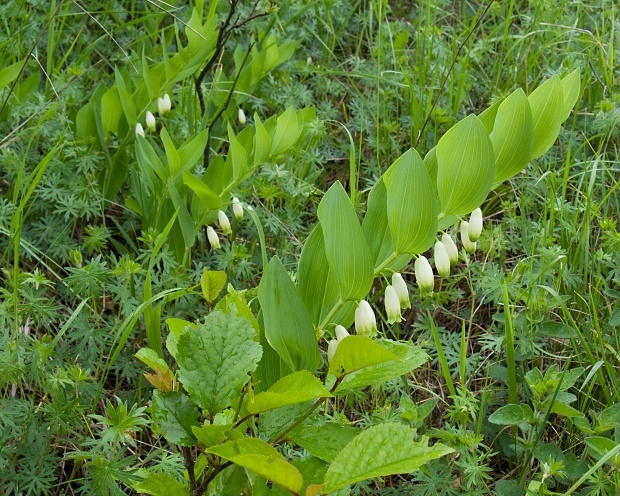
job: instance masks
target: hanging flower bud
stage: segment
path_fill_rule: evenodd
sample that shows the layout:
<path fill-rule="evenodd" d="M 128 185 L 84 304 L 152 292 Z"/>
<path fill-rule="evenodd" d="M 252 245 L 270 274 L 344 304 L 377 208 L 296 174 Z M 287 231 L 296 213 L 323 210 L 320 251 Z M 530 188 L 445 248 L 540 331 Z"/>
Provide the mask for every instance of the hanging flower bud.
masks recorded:
<path fill-rule="evenodd" d="M 437 271 L 440 275 L 445 278 L 449 276 L 450 272 L 450 259 L 445 246 L 440 240 L 435 245 L 434 250 L 434 254 L 435 266 Z"/>
<path fill-rule="evenodd" d="M 330 340 L 328 344 L 327 354 L 328 362 L 331 363 L 336 352 L 339 343 L 338 340 Z"/>
<path fill-rule="evenodd" d="M 481 208 L 477 208 L 471 213 L 469 223 L 468 231 L 468 235 L 469 239 L 473 242 L 477 241 L 481 234 L 483 226 L 483 220 Z"/>
<path fill-rule="evenodd" d="M 243 216 L 243 207 L 237 197 L 233 197 L 232 202 L 232 207 L 234 215 L 237 220 L 241 220 Z"/>
<path fill-rule="evenodd" d="M 238 120 L 241 125 L 245 125 L 246 123 L 246 116 L 244 112 L 241 108 L 239 108 L 238 113 Z"/>
<path fill-rule="evenodd" d="M 135 128 L 135 132 L 136 136 L 140 136 L 145 137 L 145 134 L 144 129 L 141 123 L 137 123 Z"/>
<path fill-rule="evenodd" d="M 355 323 L 356 333 L 359 335 L 371 337 L 377 333 L 376 319 L 373 311 L 369 303 L 365 300 L 361 300 L 355 312 Z"/>
<path fill-rule="evenodd" d="M 226 214 L 222 210 L 218 210 L 218 222 L 222 230 L 223 234 L 227 235 L 232 234 L 232 231 L 230 222 Z"/>
<path fill-rule="evenodd" d="M 442 242 L 449 257 L 451 264 L 456 264 L 458 261 L 458 249 L 452 238 L 447 232 L 442 235 Z"/>
<path fill-rule="evenodd" d="M 221 248 L 219 238 L 215 230 L 210 226 L 208 226 L 207 229 L 207 237 L 210 244 L 213 249 L 217 249 Z"/>
<path fill-rule="evenodd" d="M 417 283 L 422 292 L 425 293 L 432 292 L 434 288 L 434 277 L 433 273 L 432 268 L 426 257 L 421 256 L 415 261 L 414 268 Z"/>
<path fill-rule="evenodd" d="M 339 342 L 346 338 L 346 337 L 350 336 L 349 332 L 341 325 L 336 325 L 335 332 L 336 337 L 338 341 Z"/>
<path fill-rule="evenodd" d="M 402 320 L 400 309 L 400 301 L 396 289 L 390 285 L 386 287 L 385 292 L 384 299 L 386 312 L 389 324 L 393 324 Z"/>
<path fill-rule="evenodd" d="M 398 296 L 401 309 L 407 309 L 411 307 L 408 290 L 407 286 L 401 274 L 399 273 L 394 273 L 392 276 L 392 286 L 395 290 Z"/>
<path fill-rule="evenodd" d="M 152 132 L 156 131 L 156 121 L 154 116 L 149 110 L 148 112 L 147 110 L 145 119 L 147 128 Z"/>
<path fill-rule="evenodd" d="M 158 106 L 159 116 L 163 116 L 169 112 L 170 112 L 171 108 L 171 101 L 169 95 L 166 93 L 163 98 L 158 98 Z"/>
<path fill-rule="evenodd" d="M 471 253 L 475 252 L 476 248 L 476 243 L 471 241 L 469 237 L 469 223 L 466 221 L 462 221 L 460 227 L 461 241 L 466 252 L 471 254 Z"/>

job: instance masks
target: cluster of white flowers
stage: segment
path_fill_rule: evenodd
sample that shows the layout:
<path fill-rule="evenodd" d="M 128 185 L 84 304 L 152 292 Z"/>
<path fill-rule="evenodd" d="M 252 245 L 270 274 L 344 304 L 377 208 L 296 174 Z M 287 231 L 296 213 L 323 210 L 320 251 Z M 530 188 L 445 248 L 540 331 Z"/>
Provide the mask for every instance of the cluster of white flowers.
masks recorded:
<path fill-rule="evenodd" d="M 232 234 L 232 227 L 229 218 L 223 210 L 218 210 L 218 223 L 224 235 L 228 235 Z M 213 249 L 217 249 L 221 248 L 219 237 L 213 226 L 207 226 L 207 237 L 210 244 Z M 234 216 L 237 221 L 242 219 L 244 211 L 242 205 L 237 197 L 233 197 L 231 203 Z M 252 209 L 248 205 L 247 209 Z"/>
<path fill-rule="evenodd" d="M 411 307 L 408 288 L 401 274 L 394 273 L 391 280 L 392 284 L 386 287 L 384 295 L 385 309 L 388 323 L 393 324 L 402 320 L 401 310 Z M 449 277 L 451 266 L 458 262 L 459 252 L 456 244 L 448 233 L 444 233 L 440 241 L 437 241 L 434 247 L 434 259 L 437 272 L 443 277 Z M 482 213 L 479 207 L 472 212 L 469 221 L 462 220 L 460 227 L 461 240 L 463 247 L 467 253 L 473 253 L 476 249 L 476 241 L 480 237 L 483 225 Z M 366 300 L 361 300 L 355 312 L 355 330 L 358 335 L 373 337 L 377 332 L 376 318 L 373 309 Z M 432 267 L 427 258 L 419 255 L 414 264 L 414 271 L 417 284 L 423 293 L 431 293 L 434 288 L 434 276 Z M 335 329 L 336 339 L 330 340 L 328 344 L 327 356 L 329 361 L 333 359 L 339 342 L 350 335 L 343 326 L 339 325 Z"/>
<path fill-rule="evenodd" d="M 161 117 L 169 113 L 172 107 L 170 96 L 166 93 L 163 98 L 158 98 L 158 112 Z M 145 115 L 145 124 L 147 129 L 152 132 L 156 131 L 156 120 L 154 115 L 151 111 L 147 111 Z M 143 126 L 139 121 L 135 128 L 135 132 L 136 136 L 140 136 L 145 137 L 145 131 Z"/>

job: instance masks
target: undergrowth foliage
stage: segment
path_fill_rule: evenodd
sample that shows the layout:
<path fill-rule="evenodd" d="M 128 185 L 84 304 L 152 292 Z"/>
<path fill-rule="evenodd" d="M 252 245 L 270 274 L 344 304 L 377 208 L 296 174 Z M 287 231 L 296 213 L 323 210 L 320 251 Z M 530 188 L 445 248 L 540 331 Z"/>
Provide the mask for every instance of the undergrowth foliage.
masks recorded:
<path fill-rule="evenodd" d="M 620 428 L 618 266 L 618 68 L 613 49 L 620 43 L 615 2 L 478 1 L 362 2 L 96 0 L 92 2 L 8 0 L 0 5 L 0 232 L 0 494 L 303 495 L 458 494 L 534 495 L 617 494 L 620 487 Z"/>

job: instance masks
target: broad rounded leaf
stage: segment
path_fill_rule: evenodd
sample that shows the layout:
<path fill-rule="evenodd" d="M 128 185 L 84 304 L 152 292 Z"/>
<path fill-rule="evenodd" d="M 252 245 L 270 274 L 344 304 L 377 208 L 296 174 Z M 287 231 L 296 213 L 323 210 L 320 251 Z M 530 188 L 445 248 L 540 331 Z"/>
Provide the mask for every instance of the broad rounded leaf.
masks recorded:
<path fill-rule="evenodd" d="M 363 368 L 391 361 L 396 361 L 400 359 L 384 346 L 369 337 L 356 335 L 347 337 L 340 342 L 333 358 L 330 364 L 329 372 L 336 377 L 354 372 Z"/>
<path fill-rule="evenodd" d="M 295 372 L 284 377 L 278 381 L 266 391 L 255 395 L 249 399 L 247 406 L 248 413 L 255 414 L 281 407 L 316 399 L 323 397 L 330 397 L 332 396 L 319 379 L 306 370 Z"/>
<path fill-rule="evenodd" d="M 178 377 L 194 402 L 214 416 L 229 405 L 230 399 L 239 395 L 241 390 L 249 379 L 249 373 L 255 370 L 262 354 L 261 346 L 254 340 L 255 332 L 251 324 L 247 319 L 237 317 L 235 312 L 227 314 L 217 310 L 206 316 L 204 323 L 200 323 L 195 331 L 188 327 L 178 338 L 176 359 L 180 367 Z"/>
<path fill-rule="evenodd" d="M 389 226 L 395 250 L 399 254 L 417 254 L 426 251 L 432 244 L 436 237 L 438 208 L 435 190 L 423 161 L 417 152 L 412 147 L 394 162 L 383 176 L 387 194 L 387 214 Z"/>
<path fill-rule="evenodd" d="M 170 443 L 185 446 L 193 446 L 196 442 L 191 428 L 198 425 L 198 420 L 199 412 L 196 406 L 184 393 L 177 392 L 162 393 L 156 389 L 153 394 L 152 403 L 152 415 L 153 421 L 156 427 L 155 431 L 161 433 Z"/>
<path fill-rule="evenodd" d="M 506 98 L 499 107 L 497 113 L 493 130 L 490 137 L 492 142 L 496 161 L 493 181 L 499 183 L 515 175 L 525 167 L 531 158 L 533 143 L 533 129 L 531 109 L 524 91 L 519 88 Z"/>
<path fill-rule="evenodd" d="M 188 486 L 165 474 L 157 473 L 159 474 L 150 474 L 143 480 L 134 486 L 133 489 L 143 494 L 154 496 L 168 496 L 172 495 L 179 496 L 190 496 L 190 491 Z"/>
<path fill-rule="evenodd" d="M 448 130 L 438 143 L 436 153 L 438 166 L 437 177 L 437 189 L 441 204 L 441 218 L 451 214 L 458 216 L 467 214 L 480 206 L 486 198 L 491 188 L 494 175 L 494 155 L 492 143 L 486 130 L 479 118 L 472 114 L 467 117 Z"/>
<path fill-rule="evenodd" d="M 203 296 L 207 302 L 211 303 L 215 300 L 225 285 L 227 278 L 225 271 L 211 271 L 204 268 L 200 282 Z"/>
<path fill-rule="evenodd" d="M 529 103 L 531 107 L 534 130 L 534 141 L 532 153 L 532 159 L 538 158 L 548 150 L 553 144 L 558 136 L 564 113 L 564 100 L 560 78 L 555 75 L 535 89 L 528 98 Z"/>
<path fill-rule="evenodd" d="M 488 417 L 489 422 L 499 425 L 517 425 L 528 421 L 528 417 L 519 404 L 511 404 L 501 407 Z"/>
<path fill-rule="evenodd" d="M 401 424 L 387 423 L 370 427 L 352 440 L 337 456 L 326 472 L 323 492 L 328 493 L 359 481 L 401 473 L 410 473 L 417 470 L 429 461 L 439 458 L 455 450 L 439 443 L 428 447 L 428 437 L 423 437 L 418 441 L 413 441 L 417 436 L 417 430 Z"/>
<path fill-rule="evenodd" d="M 250 470 L 280 486 L 294 493 L 298 493 L 303 485 L 303 478 L 298 469 L 291 464 L 274 448 L 264 441 L 254 438 L 244 438 L 235 441 L 229 442 L 207 449 L 207 453 L 212 453 L 245 468 Z"/>

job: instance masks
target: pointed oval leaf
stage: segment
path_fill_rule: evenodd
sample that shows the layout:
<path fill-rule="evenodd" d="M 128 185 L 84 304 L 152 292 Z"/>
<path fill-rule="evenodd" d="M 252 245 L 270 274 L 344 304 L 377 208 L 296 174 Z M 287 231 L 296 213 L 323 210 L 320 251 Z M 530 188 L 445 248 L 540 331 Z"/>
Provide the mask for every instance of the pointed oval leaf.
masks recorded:
<path fill-rule="evenodd" d="M 291 464 L 274 448 L 263 440 L 254 438 L 245 438 L 226 443 L 207 449 L 206 452 L 214 454 L 245 468 L 253 471 L 262 477 L 270 480 L 277 485 L 297 494 L 303 486 L 303 478 L 298 469 Z"/>
<path fill-rule="evenodd" d="M 203 155 L 208 139 L 208 130 L 205 129 L 186 141 L 179 149 L 178 152 L 181 163 L 181 167 L 185 172 L 195 165 L 199 158 Z"/>
<path fill-rule="evenodd" d="M 318 326 L 320 320 L 323 301 L 326 292 L 326 288 L 328 281 L 329 267 L 325 251 L 323 234 L 321 225 L 317 224 L 312 231 L 306 241 L 303 247 L 298 264 L 298 283 L 299 293 L 313 323 Z"/>
<path fill-rule="evenodd" d="M 319 379 L 306 370 L 295 372 L 284 377 L 278 381 L 266 391 L 255 395 L 248 401 L 247 408 L 248 413 L 255 414 L 282 407 L 311 400 L 315 400 L 322 397 L 330 397 L 332 396 Z"/>
<path fill-rule="evenodd" d="M 528 98 L 532 113 L 534 141 L 532 153 L 532 159 L 538 158 L 548 150 L 553 144 L 559 134 L 561 123 L 563 122 L 564 106 L 564 100 L 560 78 L 555 75 L 535 89 Z"/>
<path fill-rule="evenodd" d="M 254 167 L 264 163 L 269 158 L 271 151 L 271 140 L 267 131 L 261 121 L 257 113 L 255 113 L 254 116 L 255 129 L 254 144 Z"/>
<path fill-rule="evenodd" d="M 273 257 L 266 268 L 258 288 L 258 296 L 264 320 L 266 339 L 284 361 L 293 371 L 306 370 L 313 372 L 317 369 L 320 363 L 320 355 L 312 323 L 304 305 L 290 277 L 278 257 Z"/>
<path fill-rule="evenodd" d="M 564 99 L 563 111 L 561 119 L 563 123 L 569 116 L 579 97 L 580 91 L 580 71 L 576 69 L 561 80 L 562 91 Z"/>
<path fill-rule="evenodd" d="M 458 216 L 467 214 L 479 207 L 486 198 L 491 188 L 494 174 L 494 155 L 492 143 L 486 130 L 479 118 L 471 114 L 451 128 L 439 141 L 436 152 L 438 165 L 437 178 L 437 187 L 441 205 L 441 218 L 450 215 Z"/>
<path fill-rule="evenodd" d="M 355 335 L 347 337 L 339 343 L 335 354 L 330 364 L 329 372 L 333 375 L 337 377 L 354 372 L 363 368 L 391 361 L 395 361 L 400 360 L 391 351 L 374 340 L 368 337 Z"/>
<path fill-rule="evenodd" d="M 498 100 L 489 107 L 478 116 L 481 121 L 485 127 L 485 128 L 489 134 L 492 132 L 494 125 L 495 118 L 500 105 L 503 101 L 503 98 Z"/>
<path fill-rule="evenodd" d="M 255 332 L 247 319 L 237 317 L 234 311 L 227 315 L 220 311 L 214 311 L 205 318 L 204 323 L 200 323 L 195 331 L 187 328 L 178 338 L 176 359 L 180 367 L 178 374 L 179 380 L 188 392 L 193 401 L 213 416 L 228 406 L 231 398 L 238 396 L 249 379 L 249 373 L 255 370 L 262 354 L 261 346 L 254 340 Z"/>
<path fill-rule="evenodd" d="M 192 431 L 197 440 L 204 444 L 204 446 L 208 448 L 216 445 L 222 442 L 226 439 L 226 433 L 233 429 L 233 424 L 212 424 L 206 423 L 200 427 L 196 426 L 192 427 Z"/>
<path fill-rule="evenodd" d="M 228 277 L 224 271 L 210 271 L 205 268 L 203 271 L 200 282 L 203 296 L 207 302 L 211 303 L 215 300 L 223 288 Z"/>
<path fill-rule="evenodd" d="M 171 178 L 173 178 L 180 172 L 181 168 L 181 161 L 180 156 L 166 128 L 162 126 L 160 133 L 160 137 L 164 146 L 169 169 Z"/>
<path fill-rule="evenodd" d="M 188 485 L 184 484 L 169 476 L 161 473 L 150 474 L 143 480 L 136 484 L 133 488 L 143 494 L 154 496 L 168 496 L 173 494 L 176 496 L 190 496 L 190 491 Z"/>
<path fill-rule="evenodd" d="M 412 473 L 428 462 L 455 451 L 451 448 L 436 442 L 433 446 L 428 446 L 428 438 L 424 436 L 418 441 L 413 441 L 418 437 L 417 430 L 402 424 L 390 423 L 384 423 L 369 428 L 354 438 L 337 456 L 326 472 L 323 492 L 329 493 L 353 483 L 378 477 L 402 473 Z"/>
<path fill-rule="evenodd" d="M 229 124 L 228 129 L 229 144 L 230 146 L 229 153 L 232 161 L 233 181 L 240 179 L 247 170 L 247 155 L 246 150 L 234 134 L 231 126 Z"/>
<path fill-rule="evenodd" d="M 531 109 L 526 96 L 522 89 L 518 89 L 508 96 L 499 107 L 495 120 L 493 131 L 490 136 L 493 146 L 496 162 L 493 182 L 499 183 L 515 175 L 525 167 L 531 158 L 533 143 L 533 127 Z"/>
<path fill-rule="evenodd" d="M 123 108 L 121 104 L 120 96 L 116 86 L 113 86 L 105 92 L 101 99 L 101 115 L 103 131 L 107 135 L 110 133 L 114 133 L 117 131 L 120 119 L 123 114 Z"/>
<path fill-rule="evenodd" d="M 343 425 L 332 423 L 316 422 L 308 421 L 301 424 L 294 429 L 287 435 L 287 439 L 291 440 L 313 455 L 328 462 L 332 462 L 341 450 L 359 434 L 363 431 L 359 429 L 348 425 Z"/>
<path fill-rule="evenodd" d="M 358 300 L 363 298 L 368 294 L 374 279 L 374 269 L 371 254 L 367 244 L 357 215 L 349 198 L 341 184 L 337 180 L 325 194 L 318 207 L 318 217 L 322 227 L 324 239 L 326 256 L 331 270 L 335 272 L 339 284 L 342 300 Z"/>
<path fill-rule="evenodd" d="M 367 211 L 362 223 L 362 227 L 375 267 L 378 267 L 394 250 L 388 223 L 387 210 L 387 192 L 383 177 L 381 177 L 375 184 L 370 191 L 367 202 Z M 384 251 L 383 247 L 386 245 L 388 246 Z"/>
<path fill-rule="evenodd" d="M 188 171 L 183 171 L 183 183 L 191 189 L 198 198 L 204 207 L 209 210 L 214 210 L 219 208 L 223 203 L 219 195 L 218 195 L 202 181 Z"/>
<path fill-rule="evenodd" d="M 293 145 L 297 139 L 299 131 L 297 113 L 293 107 L 289 107 L 283 114 L 278 117 L 275 131 L 272 142 L 271 152 L 271 156 L 275 156 L 285 151 Z"/>
<path fill-rule="evenodd" d="M 383 177 L 387 193 L 387 213 L 389 226 L 395 249 L 398 254 L 416 254 L 424 252 L 431 246 L 435 239 L 437 231 L 438 204 L 434 189 L 425 165 L 418 153 L 412 147 L 394 162 L 386 172 Z"/>

